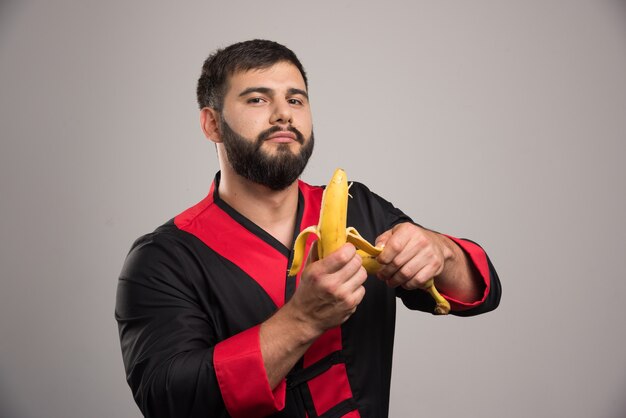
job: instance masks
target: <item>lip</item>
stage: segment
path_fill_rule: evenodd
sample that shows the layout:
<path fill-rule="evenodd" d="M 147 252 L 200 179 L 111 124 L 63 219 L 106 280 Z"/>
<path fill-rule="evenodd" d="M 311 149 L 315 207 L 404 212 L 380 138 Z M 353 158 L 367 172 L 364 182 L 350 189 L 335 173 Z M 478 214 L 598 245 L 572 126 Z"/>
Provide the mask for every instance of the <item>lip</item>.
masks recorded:
<path fill-rule="evenodd" d="M 273 134 L 269 137 L 266 139 L 269 141 L 282 143 L 291 142 L 296 140 L 296 135 L 293 133 L 289 131 L 281 131 Z"/>

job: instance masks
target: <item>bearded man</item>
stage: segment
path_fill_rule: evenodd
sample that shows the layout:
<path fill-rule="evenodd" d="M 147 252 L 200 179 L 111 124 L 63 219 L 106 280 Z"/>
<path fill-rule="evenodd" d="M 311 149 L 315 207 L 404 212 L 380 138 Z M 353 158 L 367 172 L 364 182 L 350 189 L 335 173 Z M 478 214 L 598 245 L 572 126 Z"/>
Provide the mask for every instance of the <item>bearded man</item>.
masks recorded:
<path fill-rule="evenodd" d="M 473 242 L 445 236 L 418 226 L 408 216 L 358 182 L 352 185 L 347 221 L 368 240 L 385 247 L 377 259 L 383 267 L 376 276 L 368 276 L 354 247 L 350 243 L 320 260 L 311 258 L 300 275 L 291 277 L 287 274 L 296 235 L 308 226 L 317 224 L 323 188 L 309 185 L 299 179 L 313 150 L 314 139 L 306 73 L 293 51 L 272 41 L 252 40 L 218 50 L 205 61 L 197 89 L 201 126 L 205 136 L 216 144 L 220 168 L 206 198 L 134 243 L 119 278 L 116 312 L 127 379 L 141 412 L 147 417 L 386 417 L 388 413 L 396 297 L 411 309 L 432 312 L 435 302 L 421 289 L 431 278 L 451 305 L 453 315 L 470 316 L 496 309 L 500 298 L 500 282 L 484 251 Z"/>

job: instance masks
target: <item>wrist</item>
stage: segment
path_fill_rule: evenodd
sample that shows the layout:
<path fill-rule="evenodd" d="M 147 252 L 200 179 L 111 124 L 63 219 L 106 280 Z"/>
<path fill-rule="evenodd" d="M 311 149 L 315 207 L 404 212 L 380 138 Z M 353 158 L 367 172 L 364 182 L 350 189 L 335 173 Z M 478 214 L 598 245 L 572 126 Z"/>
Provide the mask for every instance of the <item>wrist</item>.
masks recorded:
<path fill-rule="evenodd" d="M 325 330 L 320 326 L 300 309 L 296 305 L 292 299 L 280 309 L 278 314 L 280 314 L 288 324 L 288 328 L 298 343 L 302 345 L 309 345 L 319 337 Z"/>
<path fill-rule="evenodd" d="M 442 252 L 444 263 L 454 262 L 454 261 L 458 260 L 460 249 L 457 244 L 445 235 L 439 234 L 440 238 L 442 241 Z"/>
<path fill-rule="evenodd" d="M 459 269 L 463 262 L 464 256 L 460 247 L 451 239 L 445 235 L 439 234 L 442 244 L 443 267 L 438 277 L 438 281 L 444 288 L 448 286 L 442 282 L 447 282 L 451 283 L 455 281 L 458 275 Z"/>

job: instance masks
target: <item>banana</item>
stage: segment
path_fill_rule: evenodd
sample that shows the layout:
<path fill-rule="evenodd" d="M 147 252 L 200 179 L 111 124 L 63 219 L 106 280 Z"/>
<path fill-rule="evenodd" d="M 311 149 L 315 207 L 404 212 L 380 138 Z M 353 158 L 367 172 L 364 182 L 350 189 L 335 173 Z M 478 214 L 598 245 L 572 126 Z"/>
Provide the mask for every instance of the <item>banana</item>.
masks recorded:
<path fill-rule="evenodd" d="M 292 276 L 296 275 L 300 270 L 304 261 L 307 238 L 312 234 L 318 238 L 317 246 L 318 258 L 320 259 L 335 251 L 347 242 L 352 243 L 361 257 L 363 266 L 369 274 L 374 274 L 382 267 L 375 258 L 382 252 L 382 248 L 374 246 L 362 237 L 354 227 L 346 227 L 347 221 L 348 191 L 349 187 L 345 171 L 341 169 L 336 169 L 332 178 L 323 193 L 318 226 L 310 226 L 299 233 L 294 245 L 294 255 L 291 267 L 288 274 Z M 447 300 L 441 296 L 434 285 L 433 278 L 422 288 L 431 295 L 436 303 L 434 314 L 444 315 L 449 313 L 450 306 Z"/>

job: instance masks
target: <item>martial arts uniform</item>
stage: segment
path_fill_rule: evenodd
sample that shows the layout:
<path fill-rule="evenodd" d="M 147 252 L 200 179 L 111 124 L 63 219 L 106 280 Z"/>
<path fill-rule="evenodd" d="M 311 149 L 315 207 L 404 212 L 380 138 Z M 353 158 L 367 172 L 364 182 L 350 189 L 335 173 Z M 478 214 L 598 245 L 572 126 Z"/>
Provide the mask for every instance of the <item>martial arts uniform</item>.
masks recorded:
<path fill-rule="evenodd" d="M 273 391 L 269 386 L 260 349 L 259 326 L 293 295 L 300 277 L 286 276 L 293 252 L 219 198 L 219 172 L 206 198 L 134 243 L 120 275 L 115 313 L 118 324 L 127 379 L 139 408 L 146 417 L 237 417 L 246 418 L 266 416 L 287 417 L 316 417 L 383 418 L 388 414 L 396 303 L 397 296 L 411 309 L 432 312 L 435 303 L 426 292 L 419 290 L 391 289 L 375 277 L 369 277 L 365 283 L 365 297 L 355 312 L 343 325 L 327 331 L 309 349 L 289 375 Z M 374 242 L 377 236 L 399 223 L 413 220 L 356 181 L 351 188 L 347 219 L 368 241 Z M 490 311 L 499 304 L 500 284 L 496 273 L 483 250 L 473 242 L 453 238 L 463 249 L 484 281 L 483 299 L 469 305 L 449 298 L 454 315 L 468 316 Z M 323 189 L 300 182 L 295 238 L 302 229 L 317 224 Z"/>

